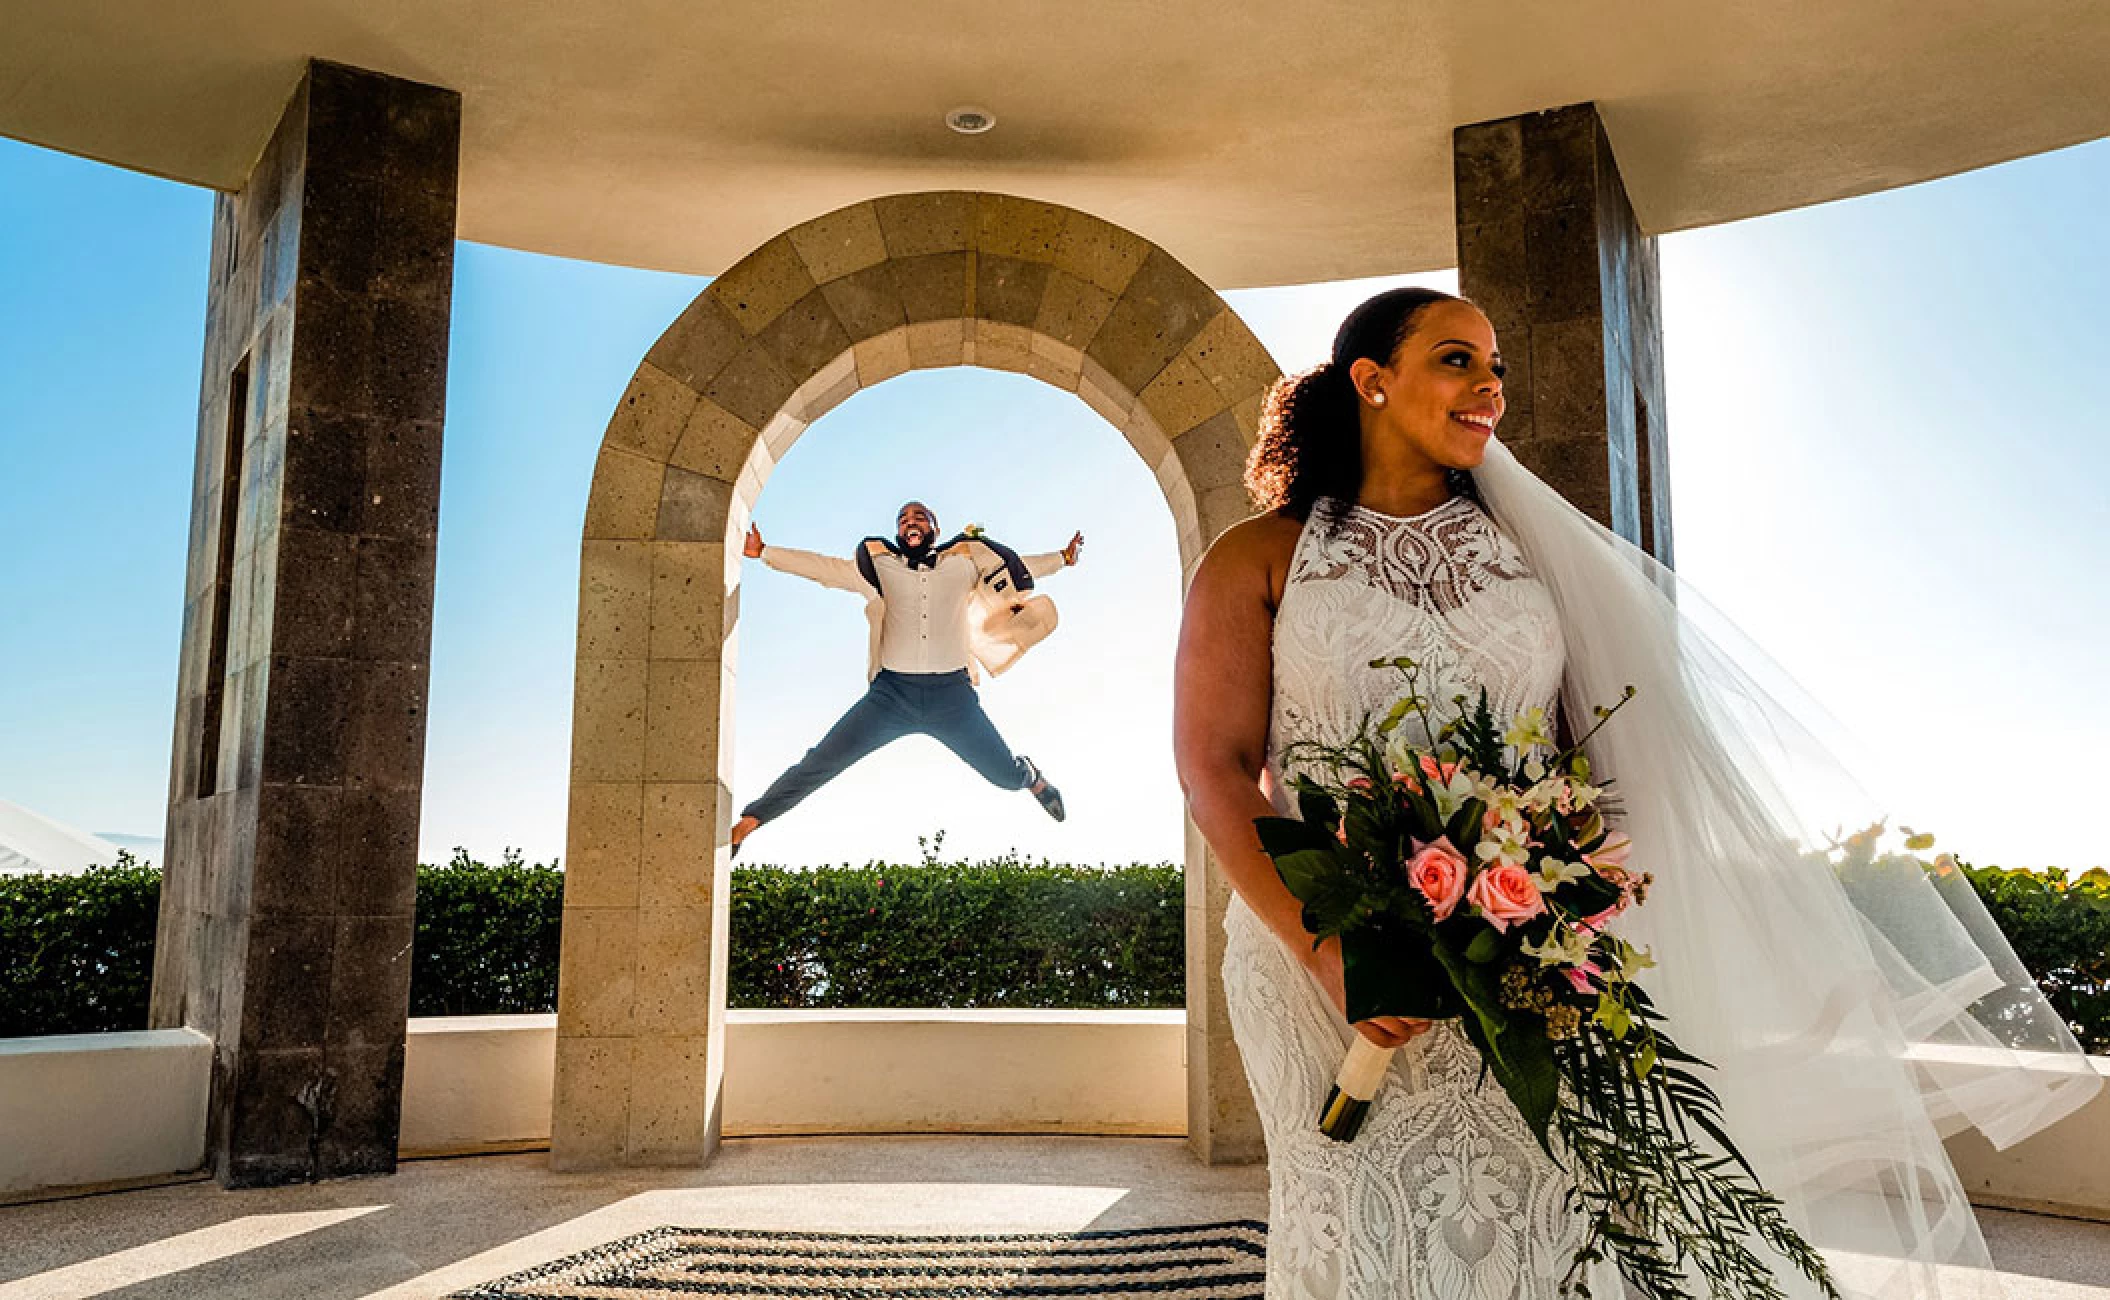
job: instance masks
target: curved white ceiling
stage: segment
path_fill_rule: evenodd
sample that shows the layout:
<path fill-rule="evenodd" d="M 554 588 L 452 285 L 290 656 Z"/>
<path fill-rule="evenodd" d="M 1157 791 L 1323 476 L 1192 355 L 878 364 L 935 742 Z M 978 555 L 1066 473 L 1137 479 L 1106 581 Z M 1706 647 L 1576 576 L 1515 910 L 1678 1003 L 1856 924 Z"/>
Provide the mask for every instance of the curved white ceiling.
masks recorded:
<path fill-rule="evenodd" d="M 1590 99 L 1599 103 L 1641 221 L 1654 233 L 1720 222 L 1906 184 L 2110 134 L 2110 6 L 2096 0 L 1361 0 L 190 0 L 18 0 L 0 7 L 0 134 L 220 189 L 238 188 L 310 55 L 455 88 L 464 94 L 463 238 L 601 261 L 714 274 L 779 230 L 874 194 L 952 187 L 1005 191 L 1083 208 L 1156 240 L 1221 289 L 1420 270 L 1453 263 L 1450 132 L 1457 125 Z M 993 109 L 997 128 L 974 138 L 948 132 L 942 114 L 962 103 Z"/>

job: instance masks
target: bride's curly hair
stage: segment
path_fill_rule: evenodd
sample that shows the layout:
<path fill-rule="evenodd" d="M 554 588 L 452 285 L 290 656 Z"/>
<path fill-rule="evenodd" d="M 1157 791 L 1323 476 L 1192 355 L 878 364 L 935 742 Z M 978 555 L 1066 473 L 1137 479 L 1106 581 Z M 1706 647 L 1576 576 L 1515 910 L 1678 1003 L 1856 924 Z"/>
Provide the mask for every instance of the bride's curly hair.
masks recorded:
<path fill-rule="evenodd" d="M 1256 508 L 1306 520 L 1322 497 L 1351 506 L 1359 495 L 1362 477 L 1359 401 L 1348 371 L 1356 360 L 1365 358 L 1387 365 L 1428 306 L 1447 301 L 1467 301 L 1455 295 L 1416 286 L 1380 292 L 1351 311 L 1337 331 L 1328 362 L 1278 380 L 1266 394 L 1257 437 L 1246 464 L 1245 485 Z M 1470 474 L 1454 470 L 1450 475 L 1453 492 L 1474 495 Z"/>

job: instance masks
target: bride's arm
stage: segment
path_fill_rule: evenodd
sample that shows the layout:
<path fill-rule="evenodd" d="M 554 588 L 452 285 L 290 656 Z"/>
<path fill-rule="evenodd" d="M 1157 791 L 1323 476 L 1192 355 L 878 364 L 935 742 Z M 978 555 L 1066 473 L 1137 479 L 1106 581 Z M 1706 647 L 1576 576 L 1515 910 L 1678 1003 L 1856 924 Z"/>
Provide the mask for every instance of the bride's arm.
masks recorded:
<path fill-rule="evenodd" d="M 1303 927 L 1301 903 L 1288 891 L 1258 840 L 1254 819 L 1277 814 L 1263 789 L 1272 687 L 1272 637 L 1274 613 L 1299 528 L 1293 520 L 1263 515 L 1230 529 L 1214 544 L 1198 568 L 1187 597 L 1176 666 L 1174 718 L 1175 759 L 1191 816 L 1216 856 L 1230 885 L 1264 924 L 1322 981 L 1338 1011 L 1344 1006 L 1339 948 L 1331 939 L 1315 952 L 1312 934 Z M 1358 1024 L 1363 1036 L 1382 1046 L 1399 1046 L 1423 1026 L 1385 1017 Z"/>
<path fill-rule="evenodd" d="M 1283 521 L 1261 516 L 1230 529 L 1212 546 L 1197 570 L 1186 601 L 1175 672 L 1174 741 L 1178 774 L 1194 821 L 1214 851 L 1232 887 L 1271 931 L 1308 961 L 1312 939 L 1301 923 L 1301 905 L 1283 884 L 1259 843 L 1253 820 L 1277 814 L 1263 789 L 1272 687 L 1272 628 L 1277 586 L 1275 574 L 1287 561 Z"/>

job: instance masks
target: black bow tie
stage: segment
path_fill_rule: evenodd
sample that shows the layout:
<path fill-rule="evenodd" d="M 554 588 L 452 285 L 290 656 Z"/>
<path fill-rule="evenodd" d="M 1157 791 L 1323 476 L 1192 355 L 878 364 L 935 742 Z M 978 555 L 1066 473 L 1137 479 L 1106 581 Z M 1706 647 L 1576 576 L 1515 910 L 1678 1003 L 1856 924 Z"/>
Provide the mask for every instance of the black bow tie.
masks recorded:
<path fill-rule="evenodd" d="M 913 548 L 897 544 L 895 551 L 904 561 L 909 569 L 928 568 L 935 569 L 938 556 L 938 549 L 932 541 L 925 541 L 922 545 Z"/>

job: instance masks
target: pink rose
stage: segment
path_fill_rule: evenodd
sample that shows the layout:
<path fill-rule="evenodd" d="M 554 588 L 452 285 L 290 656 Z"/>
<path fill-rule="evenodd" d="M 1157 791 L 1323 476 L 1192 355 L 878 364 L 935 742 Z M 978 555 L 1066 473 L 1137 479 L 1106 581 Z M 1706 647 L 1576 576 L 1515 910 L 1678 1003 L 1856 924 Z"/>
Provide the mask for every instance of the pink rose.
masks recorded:
<path fill-rule="evenodd" d="M 1524 922 L 1543 913 L 1545 905 L 1533 875 L 1520 866 L 1508 863 L 1499 863 L 1483 871 L 1471 884 L 1466 897 L 1498 931 L 1505 931 L 1509 925 Z"/>
<path fill-rule="evenodd" d="M 1452 846 L 1446 836 L 1434 842 L 1418 847 L 1406 866 L 1409 882 L 1429 903 L 1438 922 L 1448 919 L 1465 893 L 1469 869 L 1465 858 Z"/>

